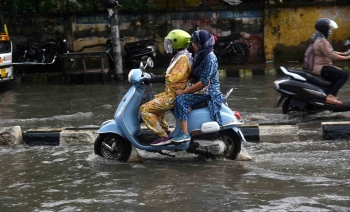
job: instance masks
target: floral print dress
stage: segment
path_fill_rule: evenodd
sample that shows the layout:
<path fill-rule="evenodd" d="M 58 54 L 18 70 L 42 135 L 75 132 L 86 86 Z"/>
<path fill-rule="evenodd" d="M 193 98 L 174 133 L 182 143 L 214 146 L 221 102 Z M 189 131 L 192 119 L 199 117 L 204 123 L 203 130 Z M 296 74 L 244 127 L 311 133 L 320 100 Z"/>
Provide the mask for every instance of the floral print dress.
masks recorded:
<path fill-rule="evenodd" d="M 174 108 L 174 100 L 176 96 L 175 91 L 178 89 L 185 89 L 191 70 L 191 65 L 192 57 L 186 53 L 179 56 L 173 60 L 167 70 L 165 77 L 165 92 L 160 93 L 156 95 L 154 99 L 144 104 L 140 107 L 140 114 L 143 120 L 145 125 L 154 133 L 160 137 L 166 136 L 169 127 L 166 121 L 166 117 L 165 112 Z"/>

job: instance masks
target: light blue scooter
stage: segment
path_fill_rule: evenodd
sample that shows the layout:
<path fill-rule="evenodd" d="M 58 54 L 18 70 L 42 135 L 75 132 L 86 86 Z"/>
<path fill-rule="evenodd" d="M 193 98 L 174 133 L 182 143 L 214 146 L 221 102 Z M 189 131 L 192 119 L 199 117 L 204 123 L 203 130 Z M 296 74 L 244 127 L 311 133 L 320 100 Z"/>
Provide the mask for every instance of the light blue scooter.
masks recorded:
<path fill-rule="evenodd" d="M 132 69 L 128 75 L 128 79 L 132 86 L 122 99 L 114 115 L 114 119 L 104 122 L 98 132 L 99 135 L 95 141 L 94 148 L 95 154 L 111 159 L 123 161 L 127 161 L 131 154 L 132 146 L 144 150 L 174 157 L 174 156 L 163 152 L 163 150 L 173 151 L 173 152 L 186 150 L 187 152 L 206 156 L 207 157 L 214 157 L 222 155 L 230 159 L 234 160 L 241 150 L 241 140 L 245 141 L 244 137 L 239 128 L 243 123 L 242 118 L 238 111 L 233 112 L 226 103 L 222 105 L 221 114 L 223 126 L 219 126 L 219 124 L 211 119 L 206 101 L 193 106 L 188 118 L 188 130 L 191 136 L 191 141 L 180 143 L 173 143 L 161 146 L 151 146 L 150 143 L 157 138 L 154 134 L 149 134 L 150 131 L 141 128 L 142 120 L 139 114 L 139 109 L 144 100 L 147 85 L 139 81 L 143 78 L 150 78 L 150 75 L 144 71 L 147 66 L 153 67 L 152 60 L 147 60 L 145 68 L 141 62 L 140 69 Z M 177 121 L 174 131 L 170 135 L 171 138 L 180 131 L 180 126 Z M 225 100 L 232 93 L 232 89 L 225 95 Z"/>

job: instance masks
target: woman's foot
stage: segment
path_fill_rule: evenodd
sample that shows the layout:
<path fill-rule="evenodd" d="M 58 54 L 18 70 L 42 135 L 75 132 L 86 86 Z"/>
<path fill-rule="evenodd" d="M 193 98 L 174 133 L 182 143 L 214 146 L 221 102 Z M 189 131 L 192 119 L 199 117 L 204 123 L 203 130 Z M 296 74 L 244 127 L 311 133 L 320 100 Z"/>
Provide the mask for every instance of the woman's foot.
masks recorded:
<path fill-rule="evenodd" d="M 182 131 L 177 134 L 179 135 L 176 135 L 173 139 L 172 137 L 171 141 L 177 143 L 190 141 L 191 140 L 191 136 L 190 138 L 189 134 L 187 134 Z"/>
<path fill-rule="evenodd" d="M 341 101 L 336 97 L 330 94 L 326 97 L 326 103 L 336 105 L 341 105 L 344 103 Z"/>
<path fill-rule="evenodd" d="M 154 141 L 149 145 L 153 146 L 159 146 L 169 144 L 171 143 L 170 137 L 168 136 L 162 136 L 164 137 L 160 137 Z"/>

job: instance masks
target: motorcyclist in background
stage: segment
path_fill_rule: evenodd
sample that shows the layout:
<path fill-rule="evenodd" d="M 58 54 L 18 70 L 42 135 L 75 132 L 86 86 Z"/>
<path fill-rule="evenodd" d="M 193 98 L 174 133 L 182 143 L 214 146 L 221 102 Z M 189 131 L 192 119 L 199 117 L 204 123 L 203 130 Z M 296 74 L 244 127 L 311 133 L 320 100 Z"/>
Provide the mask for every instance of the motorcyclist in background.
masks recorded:
<path fill-rule="evenodd" d="M 333 84 L 326 99 L 326 103 L 331 104 L 340 105 L 344 104 L 336 96 L 341 87 L 345 84 L 348 79 L 348 73 L 333 65 L 332 60 L 349 60 L 350 58 L 349 52 L 336 52 L 328 40 L 331 34 L 333 29 L 337 29 L 338 25 L 332 20 L 326 18 L 322 18 L 317 20 L 315 24 L 316 32 L 312 35 L 311 39 L 313 43 L 314 55 L 314 62 L 313 69 L 310 71 L 314 74 L 319 75 L 328 79 L 332 81 Z"/>
<path fill-rule="evenodd" d="M 164 45 L 165 51 L 173 56 L 166 71 L 166 75 L 155 75 L 151 74 L 152 78 L 143 78 L 142 80 L 145 84 L 154 83 L 165 83 L 165 91 L 156 95 L 154 99 L 144 104 L 140 108 L 140 114 L 144 123 L 148 128 L 148 129 L 160 137 L 151 143 L 152 146 L 158 146 L 171 143 L 170 137 L 168 136 L 169 132 L 169 127 L 166 121 L 166 117 L 165 112 L 173 108 L 176 95 L 175 91 L 179 89 L 185 89 L 191 71 L 192 61 L 192 56 L 187 49 L 190 43 L 191 36 L 186 32 L 179 29 L 171 30 L 164 40 Z"/>

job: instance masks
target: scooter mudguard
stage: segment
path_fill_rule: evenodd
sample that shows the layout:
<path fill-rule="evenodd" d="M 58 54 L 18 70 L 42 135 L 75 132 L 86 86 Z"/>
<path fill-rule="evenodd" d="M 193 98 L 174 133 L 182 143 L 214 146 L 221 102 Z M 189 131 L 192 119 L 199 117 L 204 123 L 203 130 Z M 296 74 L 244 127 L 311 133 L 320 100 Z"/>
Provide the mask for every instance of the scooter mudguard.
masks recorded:
<path fill-rule="evenodd" d="M 111 120 L 111 121 L 102 126 L 101 127 L 97 132 L 97 134 L 110 133 L 114 133 L 118 134 L 123 137 L 125 138 L 125 136 L 123 132 L 119 126 L 115 121 L 116 120 Z"/>

